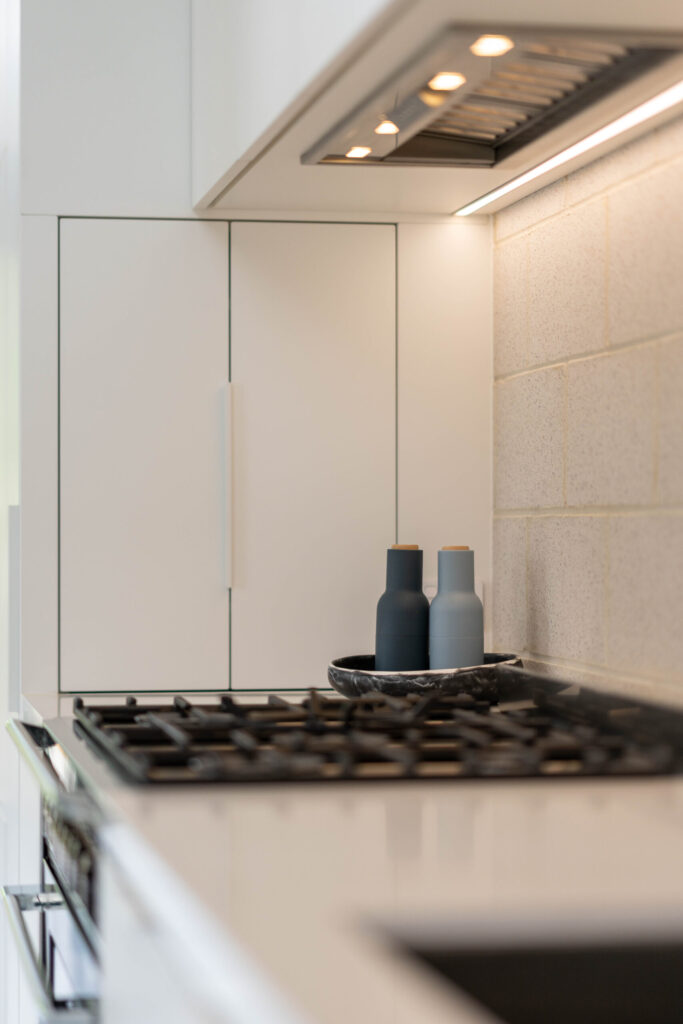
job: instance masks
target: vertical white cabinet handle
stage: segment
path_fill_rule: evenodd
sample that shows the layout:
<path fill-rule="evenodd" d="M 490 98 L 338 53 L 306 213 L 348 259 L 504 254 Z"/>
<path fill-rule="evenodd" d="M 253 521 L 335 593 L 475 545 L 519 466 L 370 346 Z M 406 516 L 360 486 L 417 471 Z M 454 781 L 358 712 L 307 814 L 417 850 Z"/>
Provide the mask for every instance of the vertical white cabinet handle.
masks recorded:
<path fill-rule="evenodd" d="M 233 546 L 232 535 L 233 503 L 233 456 L 232 403 L 232 384 L 227 380 L 222 387 L 223 431 L 223 453 L 224 499 L 223 518 L 224 526 L 224 578 L 226 590 L 232 587 L 232 550 Z"/>

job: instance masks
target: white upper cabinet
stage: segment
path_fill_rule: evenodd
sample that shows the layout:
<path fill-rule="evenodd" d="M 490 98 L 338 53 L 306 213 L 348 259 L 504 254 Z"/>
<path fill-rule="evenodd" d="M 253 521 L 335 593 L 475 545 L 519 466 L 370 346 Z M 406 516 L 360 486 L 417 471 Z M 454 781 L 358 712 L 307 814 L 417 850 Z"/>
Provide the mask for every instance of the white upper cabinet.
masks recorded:
<path fill-rule="evenodd" d="M 450 214 L 558 154 L 683 78 L 683 7 L 678 0 L 651 0 L 644 19 L 642 0 L 577 0 L 569 6 L 533 0 L 519 0 L 511 7 L 496 0 L 357 0 L 343 3 L 332 0 L 193 0 L 192 79 L 192 199 L 196 209 L 324 213 L 356 216 Z M 514 193 L 506 193 L 498 202 L 502 206 L 554 180 L 656 123 L 650 120 L 573 157 L 571 163 L 552 166 Z M 470 52 L 480 35 L 504 34 L 516 45 L 496 59 Z M 428 89 L 428 84 L 439 71 L 460 72 L 460 88 L 453 93 Z M 342 159 L 356 145 L 372 150 L 352 166 L 318 161 Z M 373 130 L 387 118 L 398 123 L 399 134 L 378 136 Z M 675 106 L 657 116 L 672 117 L 683 108 L 681 96 Z M 389 155 L 401 162 L 367 164 Z M 413 151 L 393 152 L 407 141 Z M 576 32 L 568 45 L 566 30 Z M 663 46 L 664 60 L 654 56 Z"/>
<path fill-rule="evenodd" d="M 120 691 L 224 689 L 228 686 L 228 593 L 225 580 L 226 462 L 223 403 L 228 372 L 228 226 L 217 222 L 64 219 L 60 231 L 60 464 L 60 634 L 61 690 L 66 691 Z"/>
<path fill-rule="evenodd" d="M 21 0 L 21 210 L 28 214 L 58 214 L 167 216 L 190 213 L 190 0 L 119 0 L 115 3 L 62 0 L 51 4 L 41 0 Z"/>
<path fill-rule="evenodd" d="M 326 685 L 326 666 L 333 657 L 374 651 L 375 604 L 384 584 L 386 548 L 395 540 L 396 460 L 396 415 L 395 230 L 391 225 L 238 223 L 231 226 L 231 347 L 234 454 L 234 565 L 232 599 L 232 688 L 295 688 Z"/>
<path fill-rule="evenodd" d="M 221 190 L 219 181 L 228 169 L 249 160 L 248 153 L 261 149 L 263 136 L 302 93 L 315 96 L 315 82 L 321 73 L 328 77 L 339 56 L 356 36 L 365 34 L 376 15 L 392 5 L 385 0 L 247 0 L 192 0 L 192 191 L 195 204 Z"/>

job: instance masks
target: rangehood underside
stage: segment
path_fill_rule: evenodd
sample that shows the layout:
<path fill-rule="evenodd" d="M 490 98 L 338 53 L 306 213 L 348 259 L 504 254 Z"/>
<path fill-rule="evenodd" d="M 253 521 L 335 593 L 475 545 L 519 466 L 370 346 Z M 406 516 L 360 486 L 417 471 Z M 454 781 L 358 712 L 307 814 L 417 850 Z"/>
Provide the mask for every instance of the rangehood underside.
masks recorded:
<path fill-rule="evenodd" d="M 564 140 L 567 145 L 573 141 L 572 122 L 581 113 L 579 133 L 603 127 L 606 99 L 612 119 L 634 107 L 634 90 L 642 83 L 645 100 L 651 81 L 668 84 L 680 80 L 683 35 L 585 30 L 503 25 L 494 37 L 487 25 L 454 25 L 438 34 L 398 70 L 385 78 L 381 85 L 301 157 L 304 164 L 495 167 L 546 137 L 556 138 L 555 130 L 565 126 Z M 498 39 L 499 56 L 479 56 L 476 49 L 495 49 Z"/>
<path fill-rule="evenodd" d="M 197 207 L 237 212 L 272 211 L 276 216 L 333 214 L 343 219 L 413 219 L 448 216 L 487 197 L 483 212 L 492 213 L 683 113 L 683 5 L 672 0 L 649 0 L 646 11 L 638 0 L 624 0 L 616 6 L 604 0 L 574 0 L 570 9 L 557 9 L 538 0 L 517 0 L 514 25 L 497 20 L 501 5 L 491 0 L 390 0 L 375 20 L 327 65 L 240 158 L 206 186 Z M 681 92 L 681 99 L 607 139 L 614 124 L 646 103 L 654 106 L 665 91 Z M 497 57 L 477 57 L 469 48 L 479 35 L 506 35 L 515 45 Z M 466 80 L 453 91 L 433 89 L 437 103 L 423 104 L 422 97 L 435 73 L 457 72 Z M 208 85 L 213 82 L 211 68 L 218 68 L 227 43 L 219 38 L 214 45 L 216 61 L 203 61 Z M 375 129 L 386 119 L 398 130 L 392 134 L 376 134 Z M 604 138 L 587 152 L 583 143 L 596 132 Z M 346 156 L 356 146 L 367 154 L 360 159 Z M 502 199 L 490 198 L 501 189 L 509 190 Z M 534 177 L 520 186 L 518 177 Z"/>

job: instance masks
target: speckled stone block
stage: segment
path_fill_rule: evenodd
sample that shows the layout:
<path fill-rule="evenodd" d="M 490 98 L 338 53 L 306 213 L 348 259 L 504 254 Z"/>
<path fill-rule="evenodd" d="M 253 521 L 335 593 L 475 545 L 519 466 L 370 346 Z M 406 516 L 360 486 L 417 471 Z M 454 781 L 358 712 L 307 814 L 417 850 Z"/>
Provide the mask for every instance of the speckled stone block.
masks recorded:
<path fill-rule="evenodd" d="M 604 662 L 604 628 L 607 519 L 603 517 L 558 516 L 529 519 L 528 576 L 528 650 L 538 654 L 599 664 Z"/>
<path fill-rule="evenodd" d="M 523 651 L 526 646 L 526 541 L 527 519 L 522 517 L 495 519 L 493 525 L 493 548 L 494 568 L 493 591 L 493 644 L 496 651 Z"/>
<path fill-rule="evenodd" d="M 496 215 L 495 222 L 495 237 L 499 242 L 557 213 L 563 209 L 565 202 L 565 179 L 561 178 L 542 189 L 520 200 L 506 208 Z"/>
<path fill-rule="evenodd" d="M 683 515 L 653 515 L 614 517 L 609 522 L 609 584 L 608 659 L 611 666 L 642 674 L 657 673 L 683 681 L 683 630 L 681 626 L 681 612 L 683 608 Z"/>
<path fill-rule="evenodd" d="M 496 509 L 535 508 L 561 505 L 563 501 L 564 395 L 564 368 L 558 367 L 527 374 L 496 384 L 494 403 L 494 494 Z"/>
<path fill-rule="evenodd" d="M 511 255 L 508 263 L 495 269 L 507 276 L 499 293 L 495 334 L 494 479 L 495 487 L 492 647 L 520 649 L 517 637 L 526 635 L 525 650 L 543 657 L 583 662 L 587 670 L 610 663 L 610 669 L 656 686 L 683 686 L 683 632 L 679 623 L 683 606 L 683 518 L 677 514 L 683 503 L 683 117 L 679 116 L 495 215 L 496 248 Z M 522 570 L 521 539 L 526 528 L 528 543 L 526 618 L 514 596 Z M 514 248 L 526 254 L 527 278 L 513 261 Z M 527 326 L 524 371 L 519 370 L 525 316 Z"/>
<path fill-rule="evenodd" d="M 657 161 L 661 151 L 659 136 L 654 132 L 650 132 L 645 135 L 630 142 L 579 169 L 567 177 L 567 207 L 571 206 L 606 190 L 645 170 Z"/>
<path fill-rule="evenodd" d="M 662 343 L 659 349 L 659 488 L 659 499 L 665 503 L 683 503 L 683 336 L 670 342 Z"/>
<path fill-rule="evenodd" d="M 527 237 L 520 237 L 497 246 L 494 252 L 494 371 L 497 376 L 513 373 L 525 368 L 528 326 L 527 313 Z"/>
<path fill-rule="evenodd" d="M 611 343 L 618 343 L 643 339 L 683 329 L 683 159 L 654 171 L 614 191 L 609 197 L 609 322 Z"/>
<path fill-rule="evenodd" d="M 656 349 L 653 345 L 569 364 L 568 371 L 567 505 L 629 505 L 651 503 L 654 497 L 655 455 Z"/>
<path fill-rule="evenodd" d="M 606 208 L 604 199 L 599 199 L 536 227 L 529 236 L 529 323 L 528 364 L 532 366 L 560 360 L 569 356 L 600 350 L 606 345 Z"/>
<path fill-rule="evenodd" d="M 656 150 L 660 159 L 665 161 L 683 156 L 683 117 L 680 116 L 655 130 L 656 140 Z"/>

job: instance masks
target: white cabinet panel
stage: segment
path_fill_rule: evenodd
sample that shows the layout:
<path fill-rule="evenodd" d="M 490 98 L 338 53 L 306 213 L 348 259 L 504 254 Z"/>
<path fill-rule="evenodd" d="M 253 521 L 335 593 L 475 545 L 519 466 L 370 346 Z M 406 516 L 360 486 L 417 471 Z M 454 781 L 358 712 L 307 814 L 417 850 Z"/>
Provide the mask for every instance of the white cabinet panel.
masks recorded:
<path fill-rule="evenodd" d="M 326 665 L 332 657 L 374 650 L 375 605 L 384 583 L 385 551 L 395 538 L 395 233 L 390 225 L 276 224 L 241 223 L 232 225 L 232 270 L 231 351 L 234 415 L 234 567 L 232 601 L 232 688 L 291 688 L 326 685 Z"/>
<path fill-rule="evenodd" d="M 343 66 L 346 46 L 387 6 L 386 0 L 346 0 L 342 3 L 322 3 L 318 0 L 236 0 L 192 0 L 192 180 L 193 202 L 204 207 L 221 191 L 221 182 L 238 162 L 242 167 L 249 162 L 249 151 L 265 132 L 272 135 L 295 117 L 320 87 L 316 77 L 323 71 L 326 79 L 334 75 L 337 62 Z M 270 201 L 261 208 L 271 209 Z"/>
<path fill-rule="evenodd" d="M 228 371 L 228 228 L 222 223 L 66 219 L 60 226 L 60 559 L 61 690 L 225 689 L 228 678 L 228 599 L 224 577 L 225 514 L 222 390 Z"/>
<path fill-rule="evenodd" d="M 163 936 L 156 925 L 139 905 L 113 866 L 103 857 L 101 863 L 101 888 L 103 941 L 101 1019 L 103 1024 L 151 1024 L 156 1021 L 165 1024 L 217 1024 L 187 992 L 183 985 L 186 980 L 177 965 L 164 958 L 162 947 Z"/>
<path fill-rule="evenodd" d="M 23 693 L 56 691 L 58 676 L 58 358 L 58 222 L 56 217 L 23 217 L 21 228 L 21 353 L 20 370 L 21 392 L 21 519 L 20 656 Z"/>
<path fill-rule="evenodd" d="M 491 436 L 492 325 L 491 314 L 492 271 L 489 224 L 456 222 L 446 225 L 401 224 L 398 229 L 398 527 L 400 543 L 419 543 L 424 549 L 424 587 L 437 586 L 437 549 L 448 544 L 465 544 L 474 549 L 477 589 L 486 602 L 491 574 L 492 441 Z"/>
<path fill-rule="evenodd" d="M 23 213 L 110 215 L 188 215 L 190 207 L 190 0 L 117 0 L 116 4 L 75 0 L 46 3 L 41 0 L 22 0 L 21 200 Z"/>

